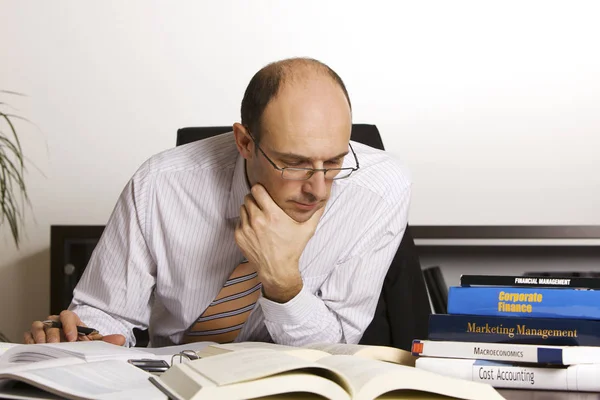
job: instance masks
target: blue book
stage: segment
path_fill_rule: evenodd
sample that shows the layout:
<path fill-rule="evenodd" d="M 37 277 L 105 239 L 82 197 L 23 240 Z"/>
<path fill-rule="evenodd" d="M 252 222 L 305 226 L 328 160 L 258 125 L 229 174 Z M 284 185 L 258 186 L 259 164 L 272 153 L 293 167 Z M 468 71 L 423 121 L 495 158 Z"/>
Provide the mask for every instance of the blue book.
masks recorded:
<path fill-rule="evenodd" d="M 561 289 L 524 288 L 504 287 L 450 287 L 448 298 L 448 314 L 488 315 L 492 316 L 551 318 L 566 318 L 600 320 L 600 291 L 594 290 Z"/>
<path fill-rule="evenodd" d="M 486 343 L 504 343 L 570 346 L 600 346 L 600 321 L 569 319 L 500 317 L 465 315 L 432 314 L 429 319 L 428 339 L 439 341 L 477 342 Z"/>

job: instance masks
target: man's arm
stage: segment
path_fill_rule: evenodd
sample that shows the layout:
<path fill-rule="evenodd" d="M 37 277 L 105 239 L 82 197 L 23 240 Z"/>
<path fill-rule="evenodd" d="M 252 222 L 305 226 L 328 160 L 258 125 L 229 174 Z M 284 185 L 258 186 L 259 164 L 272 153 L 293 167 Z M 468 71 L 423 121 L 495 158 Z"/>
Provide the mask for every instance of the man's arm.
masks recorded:
<path fill-rule="evenodd" d="M 149 322 L 151 306 L 150 301 L 155 283 L 156 265 L 146 243 L 146 233 L 148 217 L 147 212 L 151 188 L 150 179 L 146 173 L 145 163 L 124 188 L 100 240 L 94 251 L 81 279 L 74 290 L 74 298 L 68 310 L 74 311 L 84 323 L 98 330 L 102 335 L 117 334 L 125 336 L 127 346 L 135 345 L 135 338 L 132 331 L 134 327 L 146 328 Z"/>
<path fill-rule="evenodd" d="M 411 190 L 407 188 L 400 199 L 394 204 L 381 200 L 373 210 L 373 204 L 361 203 L 365 210 L 356 209 L 357 215 L 370 209 L 370 217 L 360 233 L 361 238 L 353 247 L 349 257 L 339 263 L 320 289 L 317 295 L 311 293 L 307 290 L 303 290 L 293 299 L 283 305 L 261 298 L 261 306 L 265 316 L 267 328 L 275 342 L 285 344 L 298 346 L 314 342 L 347 343 L 358 343 L 373 316 L 387 271 L 405 231 Z"/>
<path fill-rule="evenodd" d="M 317 295 L 313 294 L 303 286 L 297 294 L 287 302 L 270 301 L 267 296 L 260 299 L 261 307 L 264 313 L 266 326 L 273 340 L 277 343 L 298 346 L 314 342 L 357 343 L 372 319 L 379 297 L 385 276 L 406 228 L 411 189 L 407 187 L 400 195 L 393 199 L 383 199 L 375 195 L 370 199 L 365 198 L 354 212 L 358 216 L 369 216 L 359 225 L 355 225 L 359 239 L 350 245 L 349 256 L 339 263 L 320 289 Z"/>
<path fill-rule="evenodd" d="M 262 185 L 258 184 L 251 187 L 251 193 L 246 196 L 244 204 L 240 209 L 240 221 L 236 230 L 236 242 L 248 260 L 255 265 L 260 280 L 262 284 L 263 295 L 270 299 L 280 303 L 287 302 L 298 294 L 303 287 L 299 269 L 299 260 L 308 242 L 313 235 L 324 211 L 324 207 L 318 210 L 306 222 L 297 222 L 288 215 L 276 204 Z"/>

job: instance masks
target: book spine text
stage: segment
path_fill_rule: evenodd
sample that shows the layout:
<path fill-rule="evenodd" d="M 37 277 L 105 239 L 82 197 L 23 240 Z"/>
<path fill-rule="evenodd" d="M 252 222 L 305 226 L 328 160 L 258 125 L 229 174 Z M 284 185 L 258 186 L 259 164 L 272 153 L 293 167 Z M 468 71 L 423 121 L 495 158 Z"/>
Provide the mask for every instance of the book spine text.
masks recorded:
<path fill-rule="evenodd" d="M 520 318 L 466 315 L 432 314 L 429 321 L 428 339 L 440 341 L 535 344 L 566 346 L 600 346 L 600 321 L 569 319 L 539 318 Z"/>
<path fill-rule="evenodd" d="M 498 388 L 536 389 L 553 390 L 586 391 L 600 391 L 600 380 L 598 380 L 599 366 L 595 364 L 581 365 L 575 365 L 567 367 L 540 367 L 479 360 L 467 360 L 423 357 L 416 360 L 416 367 L 422 369 L 448 376 L 486 383 Z"/>
<path fill-rule="evenodd" d="M 448 314 L 486 315 L 491 316 L 565 318 L 600 320 L 600 308 L 596 306 L 600 301 L 600 291 L 567 289 L 542 289 L 495 287 L 450 287 L 448 302 Z"/>

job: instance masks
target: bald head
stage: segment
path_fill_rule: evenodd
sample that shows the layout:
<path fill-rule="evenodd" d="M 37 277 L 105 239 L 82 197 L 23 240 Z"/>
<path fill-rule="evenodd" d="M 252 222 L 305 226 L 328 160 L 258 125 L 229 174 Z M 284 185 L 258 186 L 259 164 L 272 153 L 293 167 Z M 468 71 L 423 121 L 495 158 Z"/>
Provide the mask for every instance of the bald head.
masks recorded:
<path fill-rule="evenodd" d="M 267 105 L 282 92 L 284 88 L 294 85 L 303 85 L 313 79 L 318 78 L 325 78 L 330 80 L 342 91 L 351 110 L 351 103 L 345 86 L 339 75 L 324 63 L 310 58 L 290 58 L 269 64 L 257 72 L 251 80 L 245 92 L 241 107 L 241 123 L 249 128 L 257 140 L 260 140 L 262 118 Z"/>

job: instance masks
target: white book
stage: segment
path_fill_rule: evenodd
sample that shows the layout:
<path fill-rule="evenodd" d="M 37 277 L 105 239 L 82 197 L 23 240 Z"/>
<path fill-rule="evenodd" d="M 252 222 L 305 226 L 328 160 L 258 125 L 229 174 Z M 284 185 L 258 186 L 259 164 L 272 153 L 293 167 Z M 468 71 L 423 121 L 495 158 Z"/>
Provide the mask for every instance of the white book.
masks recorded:
<path fill-rule="evenodd" d="M 69 357 L 74 357 L 88 362 L 119 359 L 124 360 L 135 358 L 152 358 L 152 354 L 132 348 L 128 348 L 111 344 L 101 341 L 81 341 L 77 342 L 67 342 L 24 345 L 2 343 L 3 351 L 0 355 L 0 366 L 7 364 L 20 363 L 27 363 Z"/>
<path fill-rule="evenodd" d="M 384 398 L 410 399 L 421 398 L 449 398 L 469 400 L 494 400 L 503 398 L 489 385 L 450 378 L 411 367 L 355 355 L 342 354 L 332 355 L 317 349 L 302 349 L 272 346 L 252 346 L 241 349 L 237 346 L 228 346 L 230 351 L 209 354 L 200 359 L 175 365 L 158 377 L 151 377 L 152 381 L 173 399 L 180 400 L 212 399 L 227 400 L 256 399 L 271 396 L 290 398 L 312 398 L 319 396 L 334 400 L 368 400 Z M 222 348 L 214 345 L 211 350 Z"/>
<path fill-rule="evenodd" d="M 168 398 L 149 381 L 150 374 L 122 360 L 111 360 L 88 362 L 76 357 L 66 357 L 49 360 L 17 365 L 0 369 L 0 397 L 7 398 L 15 398 L 21 392 L 25 391 L 29 393 L 28 398 L 51 398 L 55 395 L 63 398 L 77 400 L 89 400 L 128 399 L 141 398 L 151 400 L 164 400 Z M 23 389 L 23 384 L 29 385 Z M 33 388 L 39 389 L 34 392 Z"/>
<path fill-rule="evenodd" d="M 416 356 L 427 357 L 457 358 L 515 362 L 563 365 L 587 364 L 600 363 L 600 347 L 580 346 L 555 346 L 528 344 L 494 343 L 418 340 L 413 340 L 412 354 Z"/>
<path fill-rule="evenodd" d="M 171 357 L 183 350 L 198 351 L 212 343 L 195 343 L 187 345 L 158 348 L 128 348 L 97 341 L 25 345 L 6 343 L 0 343 L 0 397 L 12 399 L 34 398 L 41 399 L 65 398 L 72 399 L 130 399 L 134 398 L 153 399 L 167 399 L 165 395 L 149 381 L 151 374 L 129 363 L 128 360 L 164 360 L 170 365 Z"/>
<path fill-rule="evenodd" d="M 451 377 L 489 384 L 498 388 L 534 389 L 571 391 L 585 391 L 596 392 L 600 391 L 600 364 L 581 364 L 568 366 L 552 367 L 530 366 L 522 364 L 481 360 L 457 359 L 429 357 L 423 357 L 416 360 L 416 368 Z"/>
<path fill-rule="evenodd" d="M 79 342 L 68 342 L 26 345 L 0 342 L 0 367 L 24 363 L 28 363 L 70 357 L 74 357 L 89 362 L 107 360 L 152 359 L 160 359 L 170 362 L 173 355 L 185 350 L 200 351 L 208 346 L 217 344 L 213 342 L 198 342 L 182 345 L 178 345 L 156 348 L 130 348 L 114 345 L 101 341 L 81 341 Z"/>
<path fill-rule="evenodd" d="M 409 352 L 405 350 L 387 346 L 352 344 L 341 344 L 319 343 L 308 344 L 300 347 L 288 346 L 271 343 L 259 342 L 237 342 L 239 343 L 219 344 L 211 344 L 202 348 L 196 352 L 199 357 L 205 357 L 234 351 L 256 349 L 264 349 L 281 351 L 294 356 L 314 361 L 329 355 L 350 355 L 362 358 L 384 361 L 409 366 L 414 366 L 416 358 Z"/>

